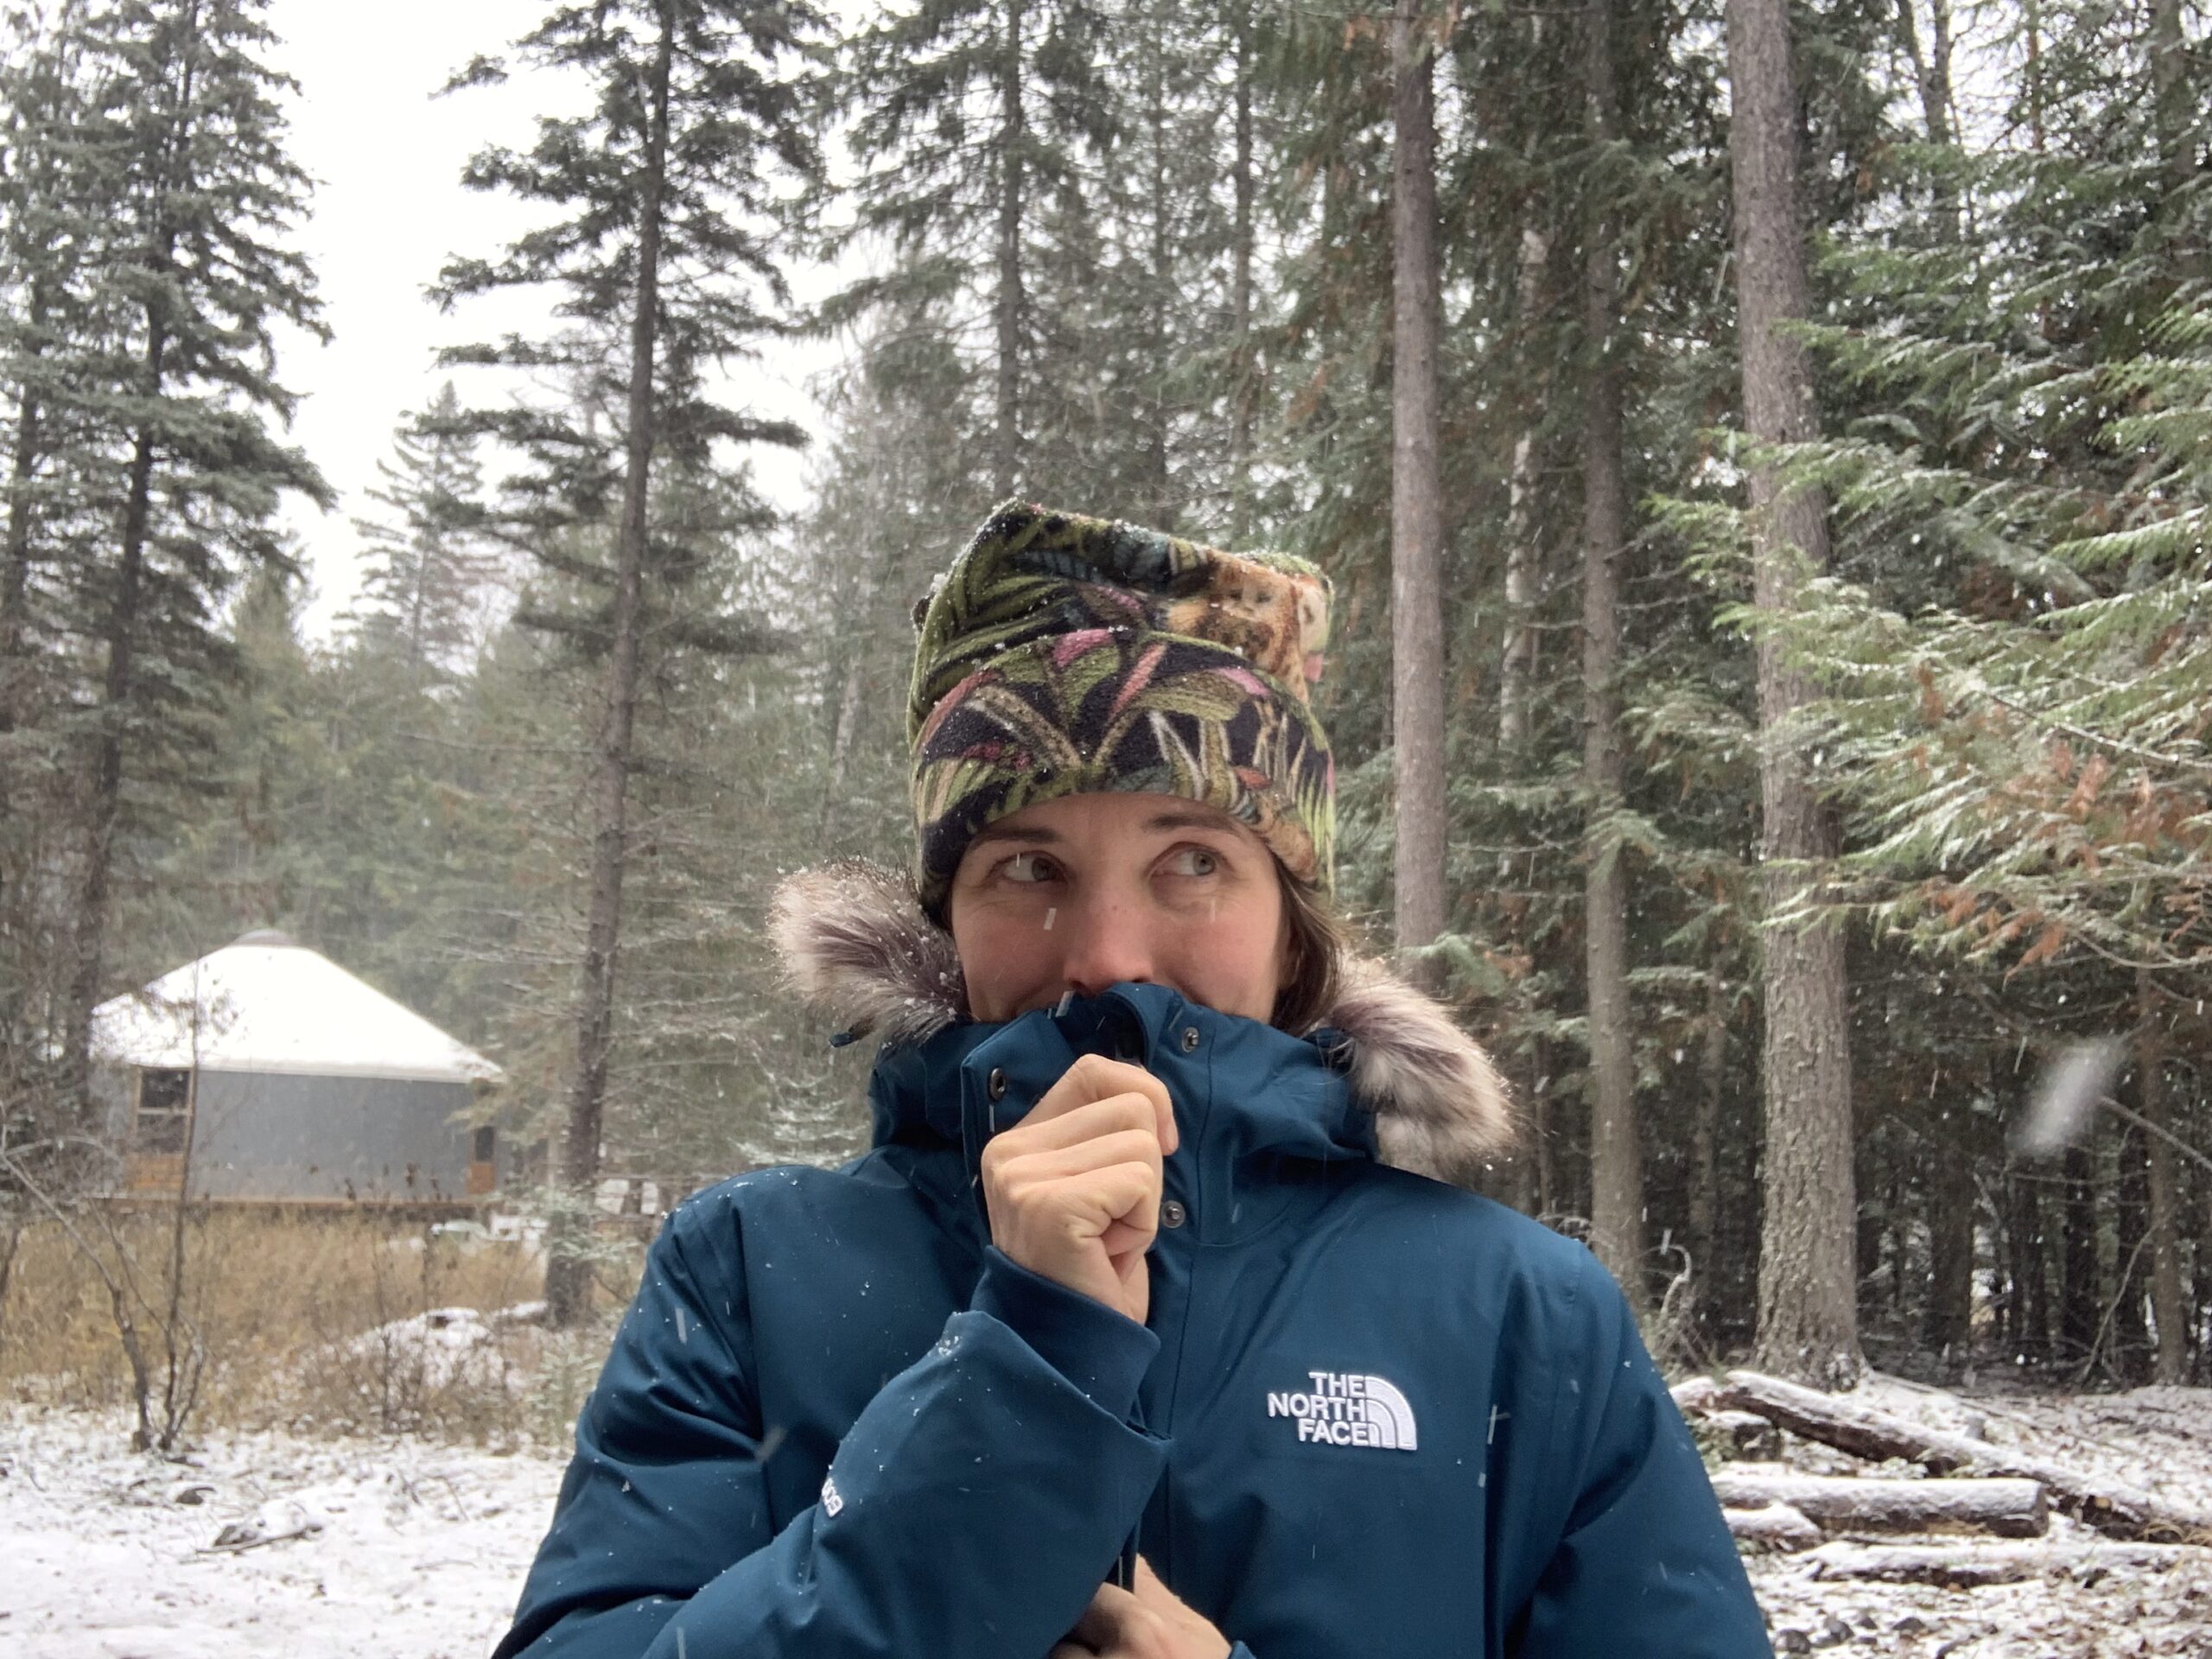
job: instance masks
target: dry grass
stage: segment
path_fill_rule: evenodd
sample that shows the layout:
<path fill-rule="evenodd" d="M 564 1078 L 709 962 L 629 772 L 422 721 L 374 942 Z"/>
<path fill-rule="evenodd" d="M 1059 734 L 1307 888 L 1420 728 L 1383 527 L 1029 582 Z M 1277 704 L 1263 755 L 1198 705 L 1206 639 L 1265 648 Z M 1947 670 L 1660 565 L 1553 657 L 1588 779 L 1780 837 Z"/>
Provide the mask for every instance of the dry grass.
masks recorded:
<path fill-rule="evenodd" d="M 433 1231 L 429 1223 L 361 1212 L 325 1213 L 206 1207 L 188 1213 L 185 1225 L 182 1310 L 207 1355 L 193 1421 L 201 1426 L 424 1433 L 484 1441 L 564 1433 L 605 1350 L 605 1332 L 550 1333 L 524 1320 L 447 1321 L 437 1330 L 423 1316 L 454 1307 L 491 1314 L 537 1296 L 543 1258 L 527 1243 Z M 0 1395 L 27 1402 L 100 1408 L 129 1404 L 131 1380 L 100 1274 L 56 1224 L 26 1225 L 0 1308 Z M 166 1310 L 173 1211 L 152 1208 L 79 1218 L 80 1231 L 121 1277 L 126 1251 L 143 1340 L 160 1372 L 160 1311 Z"/>

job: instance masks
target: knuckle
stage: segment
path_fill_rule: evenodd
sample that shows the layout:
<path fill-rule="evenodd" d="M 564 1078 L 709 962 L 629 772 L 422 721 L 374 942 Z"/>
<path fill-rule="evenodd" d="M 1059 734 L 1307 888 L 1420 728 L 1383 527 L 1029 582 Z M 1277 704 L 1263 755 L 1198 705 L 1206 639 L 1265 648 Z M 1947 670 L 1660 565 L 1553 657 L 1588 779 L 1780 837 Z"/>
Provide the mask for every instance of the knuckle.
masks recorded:
<path fill-rule="evenodd" d="M 1100 1080 L 1110 1076 L 1113 1063 L 1100 1055 L 1093 1053 L 1084 1053 L 1078 1056 L 1070 1069 L 1070 1074 L 1085 1082 Z"/>

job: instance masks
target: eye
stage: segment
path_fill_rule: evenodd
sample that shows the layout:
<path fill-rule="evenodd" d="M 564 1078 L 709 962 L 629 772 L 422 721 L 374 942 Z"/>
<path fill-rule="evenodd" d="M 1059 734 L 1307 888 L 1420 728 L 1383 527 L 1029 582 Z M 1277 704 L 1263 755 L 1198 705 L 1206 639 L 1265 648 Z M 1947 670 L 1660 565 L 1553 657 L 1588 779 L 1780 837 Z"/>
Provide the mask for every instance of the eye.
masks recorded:
<path fill-rule="evenodd" d="M 1034 851 L 1024 851 L 1011 855 L 999 868 L 1003 878 L 1016 885 L 1036 885 L 1052 880 L 1058 872 L 1048 856 Z"/>
<path fill-rule="evenodd" d="M 1167 873 L 1181 876 L 1206 877 L 1219 873 L 1222 862 L 1220 855 L 1210 849 L 1195 846 L 1177 848 L 1166 859 Z"/>

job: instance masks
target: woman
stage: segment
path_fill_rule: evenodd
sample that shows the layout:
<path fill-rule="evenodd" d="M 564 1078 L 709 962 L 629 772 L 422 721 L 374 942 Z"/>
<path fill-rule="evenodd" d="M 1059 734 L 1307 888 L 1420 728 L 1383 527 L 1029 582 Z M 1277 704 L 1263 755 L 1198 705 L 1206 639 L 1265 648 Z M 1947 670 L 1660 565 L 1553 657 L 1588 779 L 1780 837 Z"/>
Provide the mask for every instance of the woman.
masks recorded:
<path fill-rule="evenodd" d="M 1364 1655 L 1766 1655 L 1763 1624 L 1696 1453 L 1613 1284 L 1583 1247 L 1457 1186 L 1509 1141 L 1510 1116 L 1493 1067 L 1439 1008 L 1372 965 L 1347 960 L 1321 906 L 1332 837 L 1332 763 L 1307 701 L 1327 633 L 1326 582 L 1300 561 L 1225 554 L 1134 528 L 1010 504 L 998 510 L 926 601 L 909 709 L 918 853 L 913 881 L 853 865 L 793 879 L 778 899 L 778 938 L 808 993 L 886 1041 L 871 1084 L 875 1149 L 846 1169 L 755 1171 L 696 1197 L 670 1218 L 577 1431 L 577 1452 L 503 1654 L 1175 1659 L 1344 1659 Z"/>

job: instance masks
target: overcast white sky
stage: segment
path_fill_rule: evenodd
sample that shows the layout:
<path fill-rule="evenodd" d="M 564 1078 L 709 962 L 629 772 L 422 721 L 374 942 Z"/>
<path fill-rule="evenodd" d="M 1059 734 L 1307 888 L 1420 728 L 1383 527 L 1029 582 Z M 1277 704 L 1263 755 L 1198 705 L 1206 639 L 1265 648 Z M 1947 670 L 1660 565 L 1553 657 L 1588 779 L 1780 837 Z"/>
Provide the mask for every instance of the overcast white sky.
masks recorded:
<path fill-rule="evenodd" d="M 446 374 L 433 366 L 435 348 L 531 327 L 543 315 L 523 296 L 484 297 L 442 317 L 422 292 L 451 252 L 489 255 L 534 219 L 524 203 L 462 189 L 456 181 L 467 156 L 486 143 L 527 143 L 533 118 L 563 91 L 525 78 L 435 99 L 431 93 L 476 53 L 497 51 L 545 15 L 546 0 L 382 0 L 373 7 L 334 3 L 332 0 L 273 0 L 268 16 L 283 41 L 275 63 L 300 83 L 291 134 L 294 157 L 319 183 L 296 243 L 314 263 L 333 342 L 323 346 L 303 336 L 284 344 L 279 366 L 284 382 L 304 397 L 292 434 L 341 494 L 337 510 L 327 514 L 300 500 L 285 515 L 300 537 L 314 592 L 305 621 L 310 635 L 324 636 L 353 597 L 360 541 L 351 520 L 376 509 L 365 498 L 396 426 L 433 396 Z M 820 426 L 799 382 L 830 354 L 822 346 L 784 353 L 747 378 L 739 394 L 756 409 Z M 785 505 L 798 504 L 804 464 L 762 448 L 753 458 L 764 485 Z M 463 395 L 497 396 L 494 386 L 462 385 Z"/>

